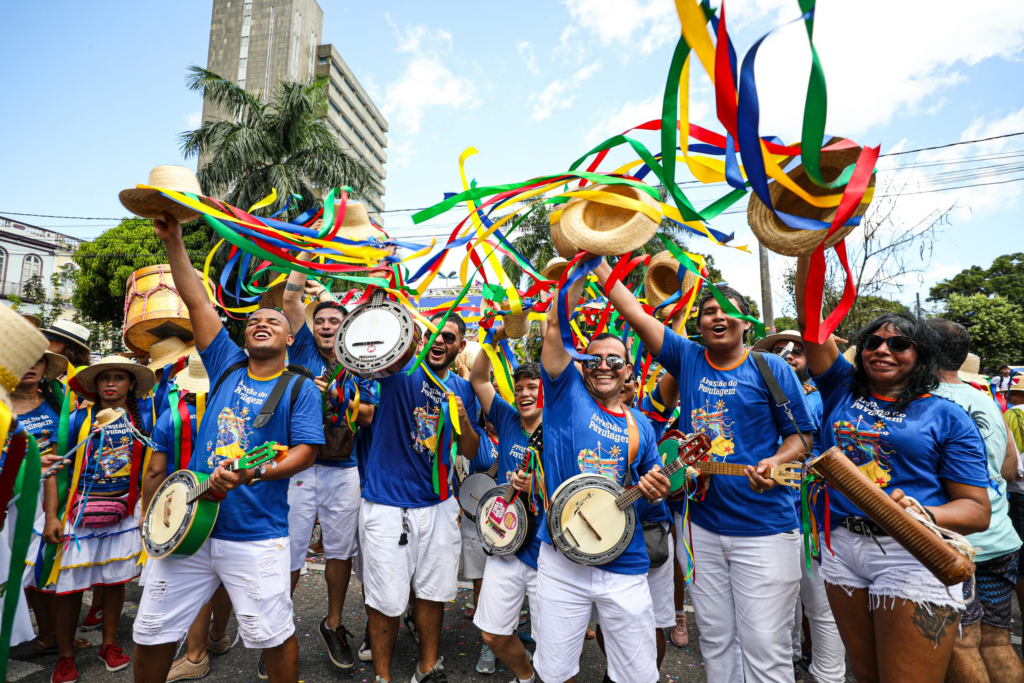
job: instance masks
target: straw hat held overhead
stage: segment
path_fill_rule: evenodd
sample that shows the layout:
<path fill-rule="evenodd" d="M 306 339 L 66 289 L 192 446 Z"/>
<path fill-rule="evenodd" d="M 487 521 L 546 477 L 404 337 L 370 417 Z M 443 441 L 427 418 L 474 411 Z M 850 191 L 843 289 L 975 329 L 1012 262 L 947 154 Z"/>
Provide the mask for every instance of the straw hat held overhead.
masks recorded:
<path fill-rule="evenodd" d="M 560 218 L 561 236 L 580 249 L 599 255 L 612 256 L 630 253 L 645 244 L 655 236 L 660 223 L 641 211 L 607 203 L 602 199 L 580 199 L 568 203 Z M 629 185 L 595 185 L 584 190 L 619 196 L 632 205 L 645 205 L 660 217 L 660 202 L 648 193 Z"/>
<path fill-rule="evenodd" d="M 210 389 L 209 377 L 202 361 L 201 357 L 197 351 L 194 350 L 188 357 L 188 364 L 186 369 L 177 375 L 174 381 L 179 388 L 193 394 L 208 393 Z"/>
<path fill-rule="evenodd" d="M 541 272 L 542 277 L 547 280 L 558 281 L 567 266 L 569 261 L 561 256 L 557 256 L 549 260 Z"/>
<path fill-rule="evenodd" d="M 136 397 L 143 397 L 151 391 L 156 382 L 155 374 L 148 368 L 115 355 L 102 358 L 92 365 L 83 369 L 76 374 L 74 379 L 86 394 L 96 395 L 96 379 L 100 374 L 114 370 L 121 370 L 132 374 L 136 381 L 134 392 Z"/>
<path fill-rule="evenodd" d="M 34 325 L 6 305 L 0 305 L 0 400 L 11 410 L 10 393 L 16 389 L 23 375 L 37 363 L 44 355 L 49 343 Z"/>
<path fill-rule="evenodd" d="M 137 216 L 151 219 L 162 218 L 164 213 L 169 213 L 183 223 L 200 217 L 200 213 L 165 196 L 155 188 L 168 189 L 183 193 L 194 194 L 201 197 L 203 193 L 194 172 L 186 167 L 174 165 L 162 165 L 151 170 L 147 185 L 123 190 L 119 194 L 120 201 L 127 209 Z"/>
<path fill-rule="evenodd" d="M 644 289 L 648 303 L 651 307 L 656 307 L 681 290 L 678 278 L 680 263 L 667 251 L 662 251 L 655 255 L 648 266 L 644 276 Z M 693 273 L 687 270 L 684 275 L 682 286 L 682 295 L 687 293 L 696 285 L 697 278 Z M 662 312 L 667 314 L 671 307 L 666 307 Z"/>

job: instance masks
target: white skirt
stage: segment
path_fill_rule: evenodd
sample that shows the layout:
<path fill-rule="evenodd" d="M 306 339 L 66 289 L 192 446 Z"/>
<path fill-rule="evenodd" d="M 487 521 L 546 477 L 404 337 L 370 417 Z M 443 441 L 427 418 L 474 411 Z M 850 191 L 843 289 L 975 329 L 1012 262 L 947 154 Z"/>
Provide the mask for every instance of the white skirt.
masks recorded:
<path fill-rule="evenodd" d="M 20 585 L 8 581 L 8 574 L 11 557 L 11 550 L 10 545 L 13 541 L 13 534 L 8 531 L 13 528 L 11 522 L 11 515 L 0 534 L 0 615 L 3 611 L 3 602 L 8 590 L 18 591 L 19 599 L 16 607 L 11 640 L 10 644 L 13 646 L 33 639 L 35 634 L 32 626 L 26 599 Z M 13 505 L 8 512 L 14 512 Z"/>
<path fill-rule="evenodd" d="M 79 527 L 74 538 L 68 524 L 65 529 L 64 553 L 59 557 L 60 570 L 56 585 L 51 584 L 40 589 L 46 592 L 54 592 L 60 594 L 78 592 L 98 586 L 123 584 L 139 576 L 142 569 L 138 562 L 142 549 L 140 529 L 141 499 L 137 504 L 133 515 L 125 518 L 117 525 L 93 528 Z M 26 560 L 28 574 L 34 575 L 35 564 L 42 541 L 43 521 L 42 516 L 35 524 L 33 542 Z M 43 577 L 39 583 L 45 583 L 47 577 Z"/>

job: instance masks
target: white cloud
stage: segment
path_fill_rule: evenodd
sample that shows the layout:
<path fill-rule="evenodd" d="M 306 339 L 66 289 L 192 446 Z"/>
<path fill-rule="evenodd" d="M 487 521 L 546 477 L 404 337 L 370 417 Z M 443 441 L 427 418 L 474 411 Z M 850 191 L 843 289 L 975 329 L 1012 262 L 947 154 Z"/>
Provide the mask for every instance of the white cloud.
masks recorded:
<path fill-rule="evenodd" d="M 540 93 L 533 93 L 528 97 L 534 104 L 532 118 L 537 121 L 547 119 L 555 109 L 568 108 L 576 98 L 576 94 L 568 94 L 579 89 L 583 82 L 599 70 L 602 65 L 598 62 L 579 69 L 569 80 L 557 79 L 552 82 Z"/>
<path fill-rule="evenodd" d="M 202 124 L 202 111 L 195 111 L 193 112 L 189 112 L 184 115 L 184 119 L 187 127 L 190 129 L 198 129 Z"/>
<path fill-rule="evenodd" d="M 628 129 L 645 122 L 660 118 L 662 113 L 663 95 L 659 93 L 639 102 L 626 102 L 619 111 L 600 120 L 587 134 L 584 139 L 587 146 L 591 146 L 614 135 L 620 134 Z M 711 113 L 711 109 L 704 100 L 690 102 L 689 117 L 691 121 L 699 122 Z"/>
<path fill-rule="evenodd" d="M 604 47 L 615 45 L 633 52 L 639 45 L 640 53 L 646 56 L 678 35 L 678 22 L 672 0 L 566 0 L 565 4 L 573 21 L 572 28 L 578 27 L 592 32 Z M 564 32 L 561 45 L 565 46 L 575 31 Z M 627 59 L 629 53 L 625 52 L 623 56 Z"/>
<path fill-rule="evenodd" d="M 528 41 L 522 41 L 517 46 L 518 53 L 524 62 L 528 70 L 535 75 L 539 75 L 540 71 L 535 54 L 531 45 Z"/>
<path fill-rule="evenodd" d="M 388 164 L 389 168 L 405 168 L 410 166 L 412 158 L 416 152 L 411 141 L 408 140 L 399 144 L 391 143 L 388 148 Z"/>

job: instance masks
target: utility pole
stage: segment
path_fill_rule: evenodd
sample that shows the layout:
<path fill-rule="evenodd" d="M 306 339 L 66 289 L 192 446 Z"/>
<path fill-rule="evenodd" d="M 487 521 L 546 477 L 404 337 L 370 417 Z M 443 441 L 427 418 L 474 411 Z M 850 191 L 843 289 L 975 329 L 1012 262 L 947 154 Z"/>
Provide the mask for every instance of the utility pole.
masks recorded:
<path fill-rule="evenodd" d="M 762 307 L 763 320 L 768 331 L 774 328 L 771 286 L 768 257 L 768 250 L 763 244 L 759 244 L 760 276 L 761 285 Z"/>
<path fill-rule="evenodd" d="M 916 315 L 919 320 L 922 314 L 921 303 L 920 292 L 918 292 L 916 296 Z"/>

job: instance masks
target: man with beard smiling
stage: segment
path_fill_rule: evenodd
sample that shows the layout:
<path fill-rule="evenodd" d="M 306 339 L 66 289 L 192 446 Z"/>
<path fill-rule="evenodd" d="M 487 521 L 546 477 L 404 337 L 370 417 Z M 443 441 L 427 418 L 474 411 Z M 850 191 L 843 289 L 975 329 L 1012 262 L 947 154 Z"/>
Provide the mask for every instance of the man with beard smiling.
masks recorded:
<path fill-rule="evenodd" d="M 564 305 L 560 292 L 548 313 L 541 359 L 544 403 L 544 450 L 541 457 L 547 493 L 551 495 L 566 479 L 582 473 L 604 474 L 623 486 L 629 477 L 649 501 L 660 502 L 669 490 L 669 480 L 661 472 L 654 431 L 641 412 L 622 404 L 621 387 L 632 369 L 623 340 L 607 334 L 598 334 L 589 342 L 581 376 L 561 340 L 558 307 Z M 646 579 L 649 562 L 643 533 L 635 533 L 620 557 L 600 566 L 586 566 L 574 563 L 553 548 L 546 526 L 541 524 L 539 534 L 543 543 L 538 557 L 537 590 L 541 611 L 534 617 L 538 633 L 534 667 L 546 683 L 563 683 L 576 677 L 587 626 L 596 607 L 597 619 L 604 627 L 609 677 L 614 681 L 653 683 L 660 677 L 656 667 L 655 621 L 651 596 Z M 569 287 L 567 302 L 574 309 L 586 279 L 580 278 Z M 596 470 L 590 463 L 595 452 L 601 466 Z"/>
<path fill-rule="evenodd" d="M 330 661 L 338 668 L 351 669 L 355 663 L 348 639 L 351 635 L 342 623 L 345 598 L 351 577 L 353 560 L 358 551 L 358 522 L 360 502 L 360 484 L 355 453 L 355 441 L 368 437 L 366 428 L 372 421 L 377 401 L 375 381 L 352 377 L 359 391 L 358 432 L 352 433 L 343 414 L 336 421 L 330 412 L 323 415 L 325 439 L 313 467 L 291 481 L 289 488 L 289 526 L 291 549 L 291 579 L 293 592 L 304 564 L 315 520 L 319 517 L 325 558 L 325 581 L 328 593 L 327 616 L 320 622 L 318 631 L 325 644 Z M 304 272 L 292 271 L 288 276 L 283 295 L 282 307 L 296 338 L 289 349 L 289 360 L 305 367 L 315 375 L 314 381 L 322 394 L 331 381 L 330 369 L 336 365 L 334 346 L 338 330 L 347 312 L 322 286 L 308 281 Z M 304 287 L 314 295 L 312 325 L 308 326 L 302 296 Z M 298 261 L 309 261 L 314 256 L 309 251 L 298 255 Z"/>
<path fill-rule="evenodd" d="M 802 437 L 810 446 L 815 425 L 806 408 L 803 393 L 794 373 L 776 355 L 764 357 L 790 402 L 799 434 L 781 407 L 776 406 L 761 375 L 743 344 L 750 323 L 728 315 L 712 294 L 702 294 L 697 305 L 697 328 L 704 341 L 703 347 L 677 334 L 647 313 L 626 286 L 616 283 L 607 294 L 612 304 L 658 361 L 679 382 L 681 431 L 706 432 L 713 442 L 712 455 L 715 460 L 747 465 L 747 482 L 737 477 L 715 476 L 706 495 L 690 507 L 695 574 L 691 595 L 710 683 L 755 682 L 790 683 L 793 679 L 790 632 L 800 581 L 799 556 L 801 540 L 798 520 L 790 493 L 763 476 L 767 468 L 805 458 Z M 719 290 L 741 313 L 749 310 L 743 295 L 724 286 Z M 612 272 L 604 261 L 594 271 L 603 286 Z"/>
<path fill-rule="evenodd" d="M 535 674 L 521 639 L 514 636 L 524 595 L 529 593 L 534 626 L 542 604 L 537 595 L 537 560 L 541 541 L 536 534 L 513 556 L 489 556 L 486 561 L 482 590 L 478 598 L 474 624 L 481 630 L 484 643 L 507 665 L 521 682 L 532 683 Z M 477 356 L 469 378 L 488 419 L 498 432 L 498 485 L 511 483 L 522 492 L 528 482 L 521 466 L 531 438 L 541 425 L 542 411 L 538 404 L 541 381 L 540 366 L 536 363 L 524 363 L 515 370 L 513 376 L 515 407 L 508 404 L 496 391 L 490 380 L 491 364 L 489 356 L 482 351 Z M 493 339 L 494 345 L 506 338 L 504 327 L 497 329 Z M 538 643 L 542 637 L 535 627 L 532 636 Z M 541 525 L 543 517 L 542 513 L 535 522 Z"/>
<path fill-rule="evenodd" d="M 409 375 L 413 360 L 404 370 L 379 381 L 379 403 L 374 418 L 374 435 L 367 458 L 360 517 L 360 548 L 363 558 L 363 585 L 369 619 L 372 657 L 378 681 L 391 681 L 390 667 L 400 616 L 408 605 L 411 582 L 415 595 L 415 624 L 419 635 L 420 657 L 413 683 L 447 683 L 447 678 L 438 651 L 445 604 L 457 596 L 461 536 L 458 524 L 459 506 L 451 492 L 450 477 L 439 481 L 440 496 L 435 492 L 433 478 L 442 402 L 454 393 L 460 428 L 456 450 L 470 461 L 477 456 L 480 436 L 476 417 L 481 410 L 470 384 L 448 368 L 465 345 L 466 323 L 453 311 L 429 350 L 424 363 Z M 439 454 L 450 476 L 454 466 L 446 454 Z M 444 384 L 443 391 L 434 380 Z"/>
<path fill-rule="evenodd" d="M 135 682 L 164 683 L 178 642 L 185 635 L 199 611 L 222 582 L 228 592 L 238 618 L 240 635 L 247 648 L 262 649 L 258 676 L 279 683 L 297 682 L 299 652 L 294 631 L 288 581 L 288 480 L 311 465 L 324 438 L 319 415 L 320 397 L 314 385 L 298 375 L 284 375 L 287 350 L 293 339 L 287 318 L 279 310 L 262 308 L 251 314 L 245 332 L 246 352 L 232 342 L 189 259 L 178 220 L 169 214 L 154 221 L 156 235 L 164 243 L 178 291 L 192 319 L 196 346 L 209 373 L 212 389 L 207 398 L 207 413 L 197 433 L 189 468 L 210 475 L 210 499 L 222 501 L 210 538 L 194 555 L 154 559 L 135 623 Z M 228 471 L 224 466 L 247 451 L 270 441 L 290 447 L 287 454 L 274 468 Z M 257 427 L 254 420 L 279 382 L 288 383 L 268 422 Z"/>

